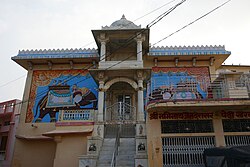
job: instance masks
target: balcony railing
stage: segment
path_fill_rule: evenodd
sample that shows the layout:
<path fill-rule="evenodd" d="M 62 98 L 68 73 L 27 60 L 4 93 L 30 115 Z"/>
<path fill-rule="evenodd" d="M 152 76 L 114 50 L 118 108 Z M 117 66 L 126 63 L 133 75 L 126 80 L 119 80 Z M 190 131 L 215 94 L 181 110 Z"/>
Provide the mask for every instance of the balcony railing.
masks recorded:
<path fill-rule="evenodd" d="M 8 103 L 10 102 L 2 104 L 0 106 L 0 114 L 9 113 L 14 111 L 14 103 Z"/>
<path fill-rule="evenodd" d="M 5 111 L 6 105 L 0 105 L 0 114 L 3 114 Z"/>
<path fill-rule="evenodd" d="M 208 100 L 212 100 L 235 99 L 250 99 L 250 74 L 234 74 L 230 73 L 230 74 L 211 75 L 210 77 L 204 76 L 198 76 L 194 77 L 186 76 L 177 76 L 165 78 L 151 78 L 151 80 L 148 84 L 147 89 L 147 103 L 163 101 L 185 101 Z"/>
<path fill-rule="evenodd" d="M 87 121 L 85 122 L 93 121 L 94 119 L 94 110 L 92 109 L 79 109 L 77 110 L 60 110 L 59 113 L 59 122 L 83 122 Z"/>

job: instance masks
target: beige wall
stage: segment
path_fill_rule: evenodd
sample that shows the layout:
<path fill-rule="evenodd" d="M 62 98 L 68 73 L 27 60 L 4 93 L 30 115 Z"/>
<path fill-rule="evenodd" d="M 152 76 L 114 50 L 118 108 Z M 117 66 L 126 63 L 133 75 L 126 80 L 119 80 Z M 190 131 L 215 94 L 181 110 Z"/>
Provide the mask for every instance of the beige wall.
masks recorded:
<path fill-rule="evenodd" d="M 158 120 L 149 120 L 149 118 L 147 118 L 147 132 L 148 156 L 148 161 L 149 167 L 159 167 L 163 165 L 162 152 L 161 132 L 161 122 Z"/>
<path fill-rule="evenodd" d="M 16 142 L 15 149 L 16 149 L 12 163 L 12 167 L 53 167 L 53 163 L 56 145 L 57 144 L 53 141 L 42 141 L 32 140 L 34 141 L 29 140 L 17 139 Z"/>
<path fill-rule="evenodd" d="M 79 161 L 78 157 L 81 155 L 86 155 L 87 147 L 87 138 L 86 136 L 78 135 L 72 135 L 68 136 L 62 136 L 60 141 L 57 142 L 56 153 L 55 159 L 54 162 L 54 167 L 78 167 L 79 165 Z"/>

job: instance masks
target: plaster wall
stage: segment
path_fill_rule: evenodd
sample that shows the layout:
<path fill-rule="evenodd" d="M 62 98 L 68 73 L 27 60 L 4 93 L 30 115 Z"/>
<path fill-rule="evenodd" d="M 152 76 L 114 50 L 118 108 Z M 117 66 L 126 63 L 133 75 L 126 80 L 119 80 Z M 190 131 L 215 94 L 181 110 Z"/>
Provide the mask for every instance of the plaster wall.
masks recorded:
<path fill-rule="evenodd" d="M 71 135 L 69 136 L 62 136 L 60 141 L 57 142 L 56 150 L 56 154 L 54 162 L 54 167 L 78 167 L 79 165 L 79 161 L 78 157 L 81 155 L 86 155 L 87 147 L 87 136 L 77 135 Z"/>
<path fill-rule="evenodd" d="M 148 151 L 147 149 L 148 155 L 148 161 L 149 167 L 163 166 L 162 161 L 163 163 L 162 150 L 161 133 L 161 122 L 158 120 L 150 120 L 148 117 L 147 119 L 147 123 L 146 127 L 147 131 L 147 139 Z"/>
<path fill-rule="evenodd" d="M 12 167 L 53 167 L 53 162 L 55 153 L 56 143 L 53 141 L 42 141 L 32 140 L 34 141 L 28 140 L 18 139 L 16 140 L 15 151 L 15 155 L 12 162 Z"/>

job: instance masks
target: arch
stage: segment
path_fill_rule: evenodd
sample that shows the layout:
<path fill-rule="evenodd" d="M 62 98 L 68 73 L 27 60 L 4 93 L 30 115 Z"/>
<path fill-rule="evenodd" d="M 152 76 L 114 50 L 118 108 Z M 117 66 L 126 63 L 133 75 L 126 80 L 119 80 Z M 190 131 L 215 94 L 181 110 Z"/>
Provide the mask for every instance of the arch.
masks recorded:
<path fill-rule="evenodd" d="M 139 88 L 138 87 L 138 84 L 134 81 L 128 78 L 122 77 L 117 77 L 119 78 L 115 78 L 111 80 L 106 83 L 105 82 L 104 89 L 107 90 L 115 83 L 120 82 L 125 82 L 129 84 L 135 89 Z"/>

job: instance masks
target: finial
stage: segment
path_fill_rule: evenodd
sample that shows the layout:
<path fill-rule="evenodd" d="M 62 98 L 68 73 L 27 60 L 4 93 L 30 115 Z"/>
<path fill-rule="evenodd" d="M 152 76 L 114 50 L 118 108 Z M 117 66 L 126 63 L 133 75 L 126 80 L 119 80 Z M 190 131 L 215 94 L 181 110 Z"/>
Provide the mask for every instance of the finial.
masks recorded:
<path fill-rule="evenodd" d="M 126 19 L 124 14 L 123 14 L 121 19 Z"/>

